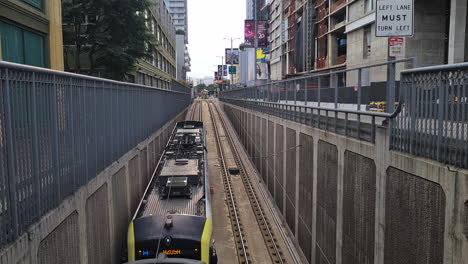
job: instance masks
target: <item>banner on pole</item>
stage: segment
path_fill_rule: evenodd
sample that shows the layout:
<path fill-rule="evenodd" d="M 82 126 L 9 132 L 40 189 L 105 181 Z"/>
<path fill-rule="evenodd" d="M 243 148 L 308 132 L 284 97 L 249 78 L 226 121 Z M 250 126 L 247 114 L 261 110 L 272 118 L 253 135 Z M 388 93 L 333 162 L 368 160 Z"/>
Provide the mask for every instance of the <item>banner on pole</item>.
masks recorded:
<path fill-rule="evenodd" d="M 230 48 L 226 48 L 225 50 L 226 64 L 235 65 L 235 64 L 239 64 L 239 51 L 236 47 L 236 49 L 232 49 L 232 54 Z"/>

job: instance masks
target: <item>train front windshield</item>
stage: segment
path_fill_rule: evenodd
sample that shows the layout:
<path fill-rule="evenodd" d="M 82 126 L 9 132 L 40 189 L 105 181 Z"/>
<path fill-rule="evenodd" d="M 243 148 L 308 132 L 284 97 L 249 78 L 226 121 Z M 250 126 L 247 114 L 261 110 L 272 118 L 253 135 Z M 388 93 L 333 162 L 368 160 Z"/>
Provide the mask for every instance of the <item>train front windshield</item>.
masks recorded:
<path fill-rule="evenodd" d="M 138 218 L 134 220 L 129 230 L 129 238 L 128 242 L 129 256 L 129 261 L 134 261 L 146 259 L 153 259 L 161 253 L 170 258 L 180 258 L 196 260 L 203 260 L 209 258 L 210 253 L 211 235 L 212 229 L 210 221 L 204 217 L 200 217 L 187 215 L 171 215 L 169 216 L 154 216 Z"/>

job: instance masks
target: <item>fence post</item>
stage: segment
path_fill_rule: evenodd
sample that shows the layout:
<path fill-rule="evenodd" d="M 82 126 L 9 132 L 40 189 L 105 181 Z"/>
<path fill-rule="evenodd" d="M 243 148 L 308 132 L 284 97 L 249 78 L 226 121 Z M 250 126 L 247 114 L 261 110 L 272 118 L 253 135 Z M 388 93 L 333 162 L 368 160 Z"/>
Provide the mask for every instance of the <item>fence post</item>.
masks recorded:
<path fill-rule="evenodd" d="M 334 73 L 331 76 L 330 81 L 333 80 L 334 90 L 334 106 L 336 110 L 338 107 L 338 74 Z"/>
<path fill-rule="evenodd" d="M 73 177 L 73 185 L 74 183 L 73 190 L 74 190 L 80 185 L 78 180 L 77 178 L 76 159 L 77 161 L 76 155 L 77 155 L 75 147 L 75 123 L 74 125 L 75 119 L 76 110 L 76 105 L 74 101 L 73 88 L 73 80 L 70 76 L 70 88 L 69 86 L 70 92 L 70 126 L 71 130 L 72 146 L 72 163 L 71 165 L 72 169 L 71 169 Z M 79 89 L 76 86 L 75 89 Z"/>
<path fill-rule="evenodd" d="M 396 63 L 392 62 L 390 62 L 387 66 L 387 94 L 387 112 L 392 113 L 394 112 L 395 108 L 395 90 L 396 84 L 395 86 L 396 78 L 395 73 Z"/>
<path fill-rule="evenodd" d="M 361 89 L 362 83 L 362 70 L 360 67 L 358 70 L 358 85 L 357 106 L 357 110 L 360 111 L 361 109 L 362 100 L 361 99 L 362 93 Z"/>
<path fill-rule="evenodd" d="M 414 82 L 414 78 L 415 78 L 414 74 L 411 74 L 411 85 L 409 88 L 410 99 L 411 101 L 409 110 L 410 112 L 410 123 L 411 125 L 409 143 L 409 152 L 410 154 L 414 154 L 414 144 L 416 129 L 417 108 L 416 105 L 416 91 L 417 87 L 415 87 Z"/>
<path fill-rule="evenodd" d="M 52 115 L 53 129 L 52 127 L 53 133 L 53 140 L 54 144 L 53 151 L 53 157 L 55 164 L 55 178 L 57 185 L 57 193 L 56 195 L 57 199 L 57 203 L 60 203 L 61 198 L 60 173 L 59 150 L 59 130 L 58 121 L 59 123 L 58 116 L 58 98 L 57 94 L 58 90 L 57 84 L 56 75 L 53 75 L 53 80 L 52 103 Z"/>
<path fill-rule="evenodd" d="M 308 98 L 308 79 L 306 78 L 304 82 L 305 87 L 304 90 L 305 88 L 304 93 L 304 102 L 305 106 L 307 106 Z"/>
<path fill-rule="evenodd" d="M 317 98 L 318 96 L 317 101 L 318 107 L 322 106 L 321 105 L 321 78 L 322 77 L 318 76 L 318 93 Z M 319 110 L 319 114 L 320 116 L 320 112 Z"/>
<path fill-rule="evenodd" d="M 16 182 L 16 176 L 14 154 L 13 138 L 12 117 L 12 110 L 10 92 L 9 74 L 9 70 L 5 68 L 5 86 L 3 90 L 4 95 L 5 113 L 6 124 L 5 129 L 7 149 L 8 174 L 7 181 L 8 179 L 9 195 L 11 212 L 10 214 L 12 218 L 13 224 L 13 238 L 18 237 L 19 231 L 18 214 L 18 210 Z"/>
<path fill-rule="evenodd" d="M 33 135 L 32 142 L 33 152 L 32 154 L 33 172 L 34 181 L 36 186 L 34 186 L 35 190 L 35 196 L 37 208 L 36 207 L 39 219 L 42 212 L 42 208 L 40 192 L 40 171 L 38 161 L 39 163 L 39 156 L 38 135 L 37 112 L 36 84 L 36 80 L 35 71 L 32 74 L 32 89 L 31 93 L 32 93 L 31 99 L 32 107 L 32 126 L 33 130 L 32 137 Z"/>
<path fill-rule="evenodd" d="M 437 160 L 441 162 L 441 147 L 443 134 L 444 126 L 444 114 L 445 116 L 444 110 L 446 102 L 446 93 L 445 84 L 443 81 L 443 73 L 441 70 L 439 73 L 439 92 L 438 113 L 438 119 L 437 121 L 438 125 L 437 136 Z"/>
<path fill-rule="evenodd" d="M 297 95 L 298 91 L 297 86 L 297 81 L 295 80 L 293 84 L 294 84 L 294 104 L 297 105 Z"/>

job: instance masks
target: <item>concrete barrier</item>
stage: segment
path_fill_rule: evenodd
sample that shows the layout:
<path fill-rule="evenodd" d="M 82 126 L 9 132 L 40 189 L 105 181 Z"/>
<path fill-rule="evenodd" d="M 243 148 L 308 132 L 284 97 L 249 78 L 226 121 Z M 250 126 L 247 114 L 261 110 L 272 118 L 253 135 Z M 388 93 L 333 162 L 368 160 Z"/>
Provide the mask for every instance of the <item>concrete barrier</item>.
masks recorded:
<path fill-rule="evenodd" d="M 220 103 L 249 153 L 263 153 L 264 137 L 268 143 L 266 157 L 259 157 L 266 161 L 265 185 L 283 218 L 285 224 L 309 263 L 381 264 L 406 263 L 424 264 L 431 263 L 459 264 L 468 263 L 468 171 L 455 168 L 433 161 L 394 151 L 389 151 L 389 130 L 385 127 L 378 127 L 375 144 L 368 143 L 228 104 Z M 267 122 L 260 122 L 261 141 L 255 136 L 251 122 L 259 118 Z M 263 169 L 257 166 L 258 172 Z"/>
<path fill-rule="evenodd" d="M 129 221 L 137 206 L 153 171 L 176 122 L 185 119 L 185 112 L 183 112 L 133 149 L 117 160 L 110 166 L 106 168 L 96 177 L 65 200 L 56 208 L 52 210 L 29 229 L 27 233 L 19 237 L 16 241 L 0 251 L 0 264 L 24 263 L 65 264 L 88 263 L 88 264 L 121 263 L 121 254 L 126 244 L 126 234 Z"/>

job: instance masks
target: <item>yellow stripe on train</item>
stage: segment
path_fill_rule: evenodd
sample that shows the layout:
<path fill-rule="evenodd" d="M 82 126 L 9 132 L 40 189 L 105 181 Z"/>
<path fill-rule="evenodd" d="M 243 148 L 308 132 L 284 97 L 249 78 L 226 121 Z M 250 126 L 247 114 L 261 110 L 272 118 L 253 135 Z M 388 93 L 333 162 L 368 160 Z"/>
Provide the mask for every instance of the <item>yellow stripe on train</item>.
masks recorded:
<path fill-rule="evenodd" d="M 131 221 L 128 228 L 127 242 L 128 256 L 128 262 L 134 262 L 135 260 L 135 241 L 134 230 L 134 226 L 133 221 Z"/>
<path fill-rule="evenodd" d="M 202 254 L 201 259 L 204 263 L 209 264 L 210 262 L 210 247 L 212 234 L 213 228 L 210 219 L 206 219 L 206 220 L 201 240 L 201 252 Z"/>

